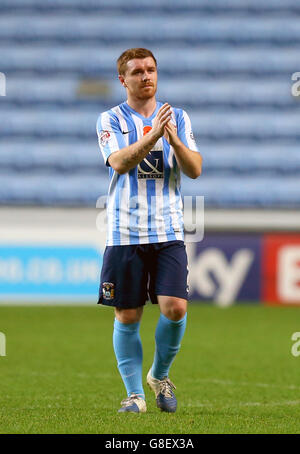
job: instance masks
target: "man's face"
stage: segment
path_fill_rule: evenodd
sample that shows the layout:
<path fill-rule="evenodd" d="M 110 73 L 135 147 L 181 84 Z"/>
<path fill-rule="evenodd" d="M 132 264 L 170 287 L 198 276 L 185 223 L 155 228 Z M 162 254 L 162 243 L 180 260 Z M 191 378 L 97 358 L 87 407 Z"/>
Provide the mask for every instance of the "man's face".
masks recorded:
<path fill-rule="evenodd" d="M 157 71 L 155 63 L 152 57 L 147 57 L 143 59 L 134 59 L 130 60 L 127 64 L 127 68 L 126 72 L 124 76 L 119 76 L 119 79 L 123 85 L 127 88 L 129 94 L 134 97 L 141 100 L 144 99 L 148 99 L 154 97 L 157 89 Z"/>

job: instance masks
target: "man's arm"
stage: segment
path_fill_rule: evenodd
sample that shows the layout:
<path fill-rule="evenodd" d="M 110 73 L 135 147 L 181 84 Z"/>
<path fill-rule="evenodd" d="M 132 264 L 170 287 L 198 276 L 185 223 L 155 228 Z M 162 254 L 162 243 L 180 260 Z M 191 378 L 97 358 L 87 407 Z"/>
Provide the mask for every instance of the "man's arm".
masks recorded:
<path fill-rule="evenodd" d="M 171 118 L 170 107 L 166 102 L 158 111 L 153 123 L 153 126 L 150 132 L 133 144 L 116 151 L 111 154 L 108 159 L 110 165 L 117 173 L 122 174 L 126 173 L 130 170 L 135 167 L 146 157 L 160 137 L 164 134 L 164 127 Z"/>
<path fill-rule="evenodd" d="M 183 143 L 179 138 L 176 133 L 176 129 L 170 121 L 165 127 L 170 145 L 174 148 L 175 157 L 178 164 L 181 170 L 190 178 L 195 179 L 201 175 L 202 169 L 202 157 L 198 152 L 191 150 L 187 147 Z"/>
<path fill-rule="evenodd" d="M 117 173 L 122 174 L 126 173 L 130 170 L 138 165 L 147 155 L 151 150 L 159 138 L 155 133 L 151 131 L 139 140 L 133 144 L 116 151 L 111 154 L 108 159 L 110 165 Z"/>

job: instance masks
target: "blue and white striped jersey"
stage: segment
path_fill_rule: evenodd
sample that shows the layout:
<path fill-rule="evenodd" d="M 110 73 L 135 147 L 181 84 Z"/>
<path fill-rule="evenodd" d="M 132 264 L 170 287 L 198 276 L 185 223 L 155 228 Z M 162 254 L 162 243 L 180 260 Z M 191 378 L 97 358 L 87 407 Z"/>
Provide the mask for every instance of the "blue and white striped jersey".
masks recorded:
<path fill-rule="evenodd" d="M 136 142 L 151 129 L 153 120 L 163 103 L 157 102 L 156 109 L 150 118 L 145 118 L 125 102 L 99 115 L 97 123 L 97 132 L 101 151 L 105 162 L 109 167 L 110 181 L 107 202 L 107 246 L 120 245 L 155 243 L 176 240 L 184 240 L 182 201 L 180 190 L 180 170 L 176 161 L 173 148 L 164 137 L 160 138 L 143 161 L 127 173 L 120 175 L 109 166 L 108 159 L 111 153 L 128 146 Z M 193 135 L 190 120 L 186 112 L 177 108 L 172 108 L 172 122 L 177 128 L 178 137 L 191 150 L 198 151 Z"/>

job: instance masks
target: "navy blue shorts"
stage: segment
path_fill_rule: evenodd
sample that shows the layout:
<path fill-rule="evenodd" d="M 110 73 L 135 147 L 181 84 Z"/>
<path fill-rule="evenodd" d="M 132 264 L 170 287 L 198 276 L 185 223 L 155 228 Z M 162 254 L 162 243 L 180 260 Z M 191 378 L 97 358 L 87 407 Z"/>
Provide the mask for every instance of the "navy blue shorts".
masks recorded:
<path fill-rule="evenodd" d="M 165 295 L 188 299 L 187 275 L 188 275 L 187 260 L 187 256 L 184 242 L 179 240 L 164 242 L 139 245 L 106 246 L 103 259 L 100 283 L 98 304 L 113 306 L 120 308 L 135 308 L 144 305 L 149 298 L 153 304 L 157 304 L 157 295 Z"/>

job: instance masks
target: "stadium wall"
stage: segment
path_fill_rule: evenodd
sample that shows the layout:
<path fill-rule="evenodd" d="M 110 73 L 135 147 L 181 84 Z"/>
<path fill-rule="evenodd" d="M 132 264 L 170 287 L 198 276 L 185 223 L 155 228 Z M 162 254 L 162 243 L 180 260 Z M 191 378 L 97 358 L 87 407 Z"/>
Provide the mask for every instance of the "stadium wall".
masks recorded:
<path fill-rule="evenodd" d="M 210 302 L 224 307 L 237 303 L 258 303 L 282 305 L 300 305 L 300 214 L 292 211 L 206 210 L 204 217 L 204 237 L 202 241 L 191 241 L 186 244 L 189 263 L 189 284 L 191 301 Z M 100 210 L 87 208 L 81 209 L 74 208 L 68 209 L 14 207 L 0 209 L 0 304 L 96 304 L 98 295 L 99 279 L 106 237 L 105 230 L 101 229 L 102 221 Z"/>

